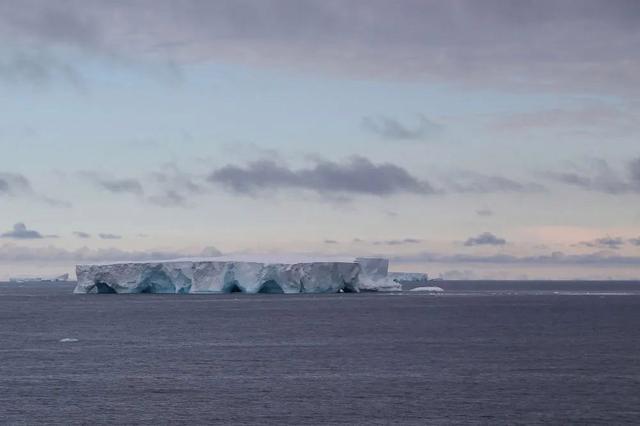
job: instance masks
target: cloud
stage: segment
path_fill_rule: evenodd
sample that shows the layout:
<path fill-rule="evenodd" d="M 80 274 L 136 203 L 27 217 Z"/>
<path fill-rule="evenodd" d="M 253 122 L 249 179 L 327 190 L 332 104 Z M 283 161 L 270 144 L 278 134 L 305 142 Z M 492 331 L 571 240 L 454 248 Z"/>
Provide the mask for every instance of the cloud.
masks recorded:
<path fill-rule="evenodd" d="M 142 183 L 138 179 L 130 178 L 124 178 L 108 176 L 94 171 L 82 171 L 78 173 L 82 178 L 86 179 L 95 185 L 96 187 L 114 194 L 130 194 L 138 196 L 143 196 L 144 190 Z"/>
<path fill-rule="evenodd" d="M 430 194 L 435 192 L 430 184 L 415 177 L 402 167 L 389 163 L 376 164 L 363 157 L 355 156 L 342 163 L 325 160 L 316 160 L 312 167 L 299 169 L 291 169 L 272 160 L 263 160 L 252 162 L 245 166 L 227 165 L 212 172 L 207 178 L 209 182 L 223 185 L 233 192 L 248 195 L 256 195 L 262 190 L 295 189 L 314 191 L 321 194 L 338 193 L 357 195 L 389 196 L 401 193 Z"/>
<path fill-rule="evenodd" d="M 71 208 L 73 204 L 65 200 L 53 198 L 48 196 L 41 196 L 37 197 L 40 201 L 52 207 L 67 208 Z"/>
<path fill-rule="evenodd" d="M 635 246 L 640 246 L 640 237 L 636 238 L 632 238 L 628 240 L 629 243 Z"/>
<path fill-rule="evenodd" d="M 393 246 L 411 244 L 417 244 L 422 242 L 424 240 L 413 238 L 405 238 L 403 239 L 396 239 L 380 241 L 374 241 L 373 244 L 376 245 L 386 245 Z"/>
<path fill-rule="evenodd" d="M 446 177 L 446 186 L 451 192 L 462 193 L 476 193 L 481 194 L 501 192 L 524 193 L 535 193 L 547 191 L 543 185 L 533 182 L 522 182 L 506 177 L 495 175 L 489 175 L 468 171 L 453 173 Z"/>
<path fill-rule="evenodd" d="M 591 241 L 587 241 L 579 243 L 581 245 L 594 248 L 603 248 L 616 250 L 620 248 L 625 244 L 625 240 L 620 237 L 613 237 L 608 236 L 600 238 Z"/>
<path fill-rule="evenodd" d="M 158 193 L 147 197 L 147 201 L 153 204 L 163 207 L 187 207 L 193 195 L 200 194 L 206 190 L 197 182 L 195 177 L 183 171 L 174 163 L 168 163 L 162 166 L 162 171 L 152 173 L 151 177 L 153 181 L 159 189 Z"/>
<path fill-rule="evenodd" d="M 130 193 L 136 195 L 142 195 L 144 191 L 142 185 L 138 180 L 129 178 L 115 179 L 99 178 L 94 182 L 101 188 L 113 193 Z"/>
<path fill-rule="evenodd" d="M 40 239 L 45 238 L 42 234 L 37 231 L 33 230 L 29 230 L 24 223 L 16 223 L 11 231 L 0 234 L 0 237 L 4 238 L 19 239 Z M 52 235 L 48 237 L 53 237 Z"/>
<path fill-rule="evenodd" d="M 91 238 L 91 235 L 85 232 L 79 231 L 75 231 L 74 230 L 73 235 L 79 238 L 86 239 Z"/>
<path fill-rule="evenodd" d="M 486 217 L 491 216 L 495 213 L 491 210 L 489 209 L 478 209 L 477 211 L 476 209 L 476 214 L 479 216 Z"/>
<path fill-rule="evenodd" d="M 187 203 L 188 199 L 184 196 L 178 192 L 174 190 L 168 190 L 163 193 L 154 195 L 147 198 L 147 201 L 153 204 L 163 207 L 176 207 L 183 206 Z"/>
<path fill-rule="evenodd" d="M 160 250 L 136 251 L 129 251 L 112 248 L 102 249 L 92 249 L 85 247 L 75 250 L 68 250 L 54 246 L 42 247 L 25 247 L 12 244 L 5 244 L 0 247 L 0 261 L 23 262 L 100 262 L 133 261 L 167 260 L 188 257 L 216 257 L 221 255 L 221 252 L 214 247 L 208 247 L 197 253 L 181 251 L 164 251 Z"/>
<path fill-rule="evenodd" d="M 466 246 L 491 245 L 495 246 L 498 245 L 505 245 L 507 240 L 500 238 L 489 232 L 484 232 L 476 237 L 472 237 L 468 238 L 464 244 Z"/>
<path fill-rule="evenodd" d="M 63 200 L 54 198 L 36 193 L 33 189 L 30 180 L 23 175 L 15 173 L 4 173 L 0 172 L 0 196 L 15 197 L 26 197 L 43 203 L 53 207 L 70 207 L 71 203 Z"/>
<path fill-rule="evenodd" d="M 339 244 L 339 242 L 335 240 L 327 239 L 323 241 L 325 242 L 323 243 L 328 244 Z"/>
<path fill-rule="evenodd" d="M 591 102 L 572 108 L 561 108 L 545 109 L 527 112 L 519 112 L 501 116 L 493 126 L 499 131 L 514 130 L 546 129 L 550 128 L 567 130 L 572 129 L 583 133 L 602 134 L 606 136 L 608 133 L 602 133 L 604 128 L 606 132 L 615 132 L 612 134 L 628 134 L 638 130 L 638 115 L 631 110 L 601 102 Z"/>
<path fill-rule="evenodd" d="M 25 84 L 40 88 L 48 86 L 53 80 L 63 81 L 80 90 L 84 90 L 84 80 L 77 68 L 70 64 L 65 62 L 45 51 L 40 49 L 32 51 L 16 51 L 4 57 L 0 57 L 0 82 L 8 83 L 12 85 L 19 84 Z"/>
<path fill-rule="evenodd" d="M 426 252 L 416 254 L 391 257 L 391 261 L 403 263 L 447 263 L 470 264 L 488 264 L 503 265 L 507 264 L 520 265 L 547 265 L 551 266 L 574 265 L 597 266 L 640 266 L 640 257 L 634 256 L 624 256 L 603 251 L 586 254 L 566 254 L 562 252 L 555 252 L 534 256 L 517 256 L 506 254 L 484 255 L 452 254 L 445 254 Z"/>
<path fill-rule="evenodd" d="M 392 140 L 423 140 L 433 136 L 441 132 L 443 128 L 440 124 L 433 122 L 423 115 L 419 115 L 417 125 L 406 125 L 392 118 L 383 116 L 365 116 L 362 120 L 362 127 L 366 130 L 373 133 L 383 139 Z"/>
<path fill-rule="evenodd" d="M 123 237 L 120 235 L 108 233 L 99 233 L 98 236 L 102 239 L 109 239 L 111 240 L 116 239 L 120 239 Z"/>
<path fill-rule="evenodd" d="M 109 176 L 91 171 L 79 172 L 82 177 L 89 179 L 95 186 L 114 194 L 125 194 L 137 196 L 140 201 L 163 207 L 188 207 L 194 195 L 204 193 L 206 189 L 198 181 L 198 177 L 180 170 L 176 164 L 172 163 L 162 164 L 162 170 L 151 173 L 142 180 L 135 178 Z M 151 192 L 149 196 L 144 195 Z"/>
<path fill-rule="evenodd" d="M 628 162 L 628 171 L 631 183 L 636 190 L 640 190 L 640 157 Z"/>
<path fill-rule="evenodd" d="M 637 25 L 640 7 L 636 1 L 608 1 L 588 0 L 508 2 L 498 0 L 445 2 L 434 0 L 409 0 L 398 3 L 381 0 L 353 0 L 346 6 L 342 0 L 305 0 L 221 1 L 183 0 L 178 5 L 172 0 L 141 0 L 134 2 L 97 2 L 77 0 L 58 2 L 37 0 L 21 2 L 0 1 L 0 36 L 5 44 L 37 47 L 50 51 L 56 48 L 73 48 L 85 54 L 178 64 L 211 61 L 273 67 L 285 67 L 348 76 L 424 80 L 478 87 L 542 90 L 571 90 L 581 93 L 614 93 L 637 96 L 640 80 L 640 54 L 636 48 L 640 32 Z"/>
<path fill-rule="evenodd" d="M 636 193 L 640 191 L 640 157 L 631 160 L 627 163 L 625 173 L 620 174 L 612 169 L 606 160 L 602 159 L 596 159 L 580 167 L 574 165 L 570 166 L 569 170 L 547 172 L 543 175 L 552 180 L 564 184 L 580 188 L 584 190 L 612 194 Z"/>
<path fill-rule="evenodd" d="M 0 196 L 4 195 L 7 196 L 12 196 L 31 195 L 33 192 L 31 185 L 28 179 L 24 176 L 20 174 L 10 173 L 0 173 Z"/>

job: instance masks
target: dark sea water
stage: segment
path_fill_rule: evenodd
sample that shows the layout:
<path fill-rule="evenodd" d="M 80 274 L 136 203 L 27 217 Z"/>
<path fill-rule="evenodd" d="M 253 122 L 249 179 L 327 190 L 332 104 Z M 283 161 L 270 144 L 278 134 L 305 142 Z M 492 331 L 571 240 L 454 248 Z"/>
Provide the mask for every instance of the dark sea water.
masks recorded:
<path fill-rule="evenodd" d="M 447 293 L 438 296 L 413 292 L 394 294 L 273 295 L 71 295 L 73 284 L 0 284 L 0 424 L 399 424 L 640 424 L 640 283 L 553 283 L 441 282 Z"/>

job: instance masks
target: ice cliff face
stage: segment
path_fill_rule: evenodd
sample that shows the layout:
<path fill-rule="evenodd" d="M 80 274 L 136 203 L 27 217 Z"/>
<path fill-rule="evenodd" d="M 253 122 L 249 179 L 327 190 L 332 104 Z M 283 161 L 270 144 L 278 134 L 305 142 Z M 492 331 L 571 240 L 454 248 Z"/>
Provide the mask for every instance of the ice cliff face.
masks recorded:
<path fill-rule="evenodd" d="M 382 258 L 367 258 L 361 257 L 355 259 L 355 262 L 359 264 L 361 268 L 361 273 L 359 279 L 359 289 L 363 291 L 398 291 L 402 290 L 401 285 L 390 278 L 388 270 L 389 260 Z"/>
<path fill-rule="evenodd" d="M 389 276 L 392 280 L 401 284 L 405 283 L 422 282 L 428 282 L 428 275 L 424 273 L 400 272 L 390 272 Z"/>
<path fill-rule="evenodd" d="M 361 266 L 354 262 L 315 262 L 291 264 L 281 264 L 228 261 L 177 261 L 169 262 L 127 263 L 104 265 L 80 265 L 76 266 L 77 284 L 74 293 L 230 293 L 234 292 L 253 293 L 310 293 L 357 292 L 361 290 L 384 290 L 388 288 L 376 288 L 374 284 L 367 282 L 361 285 Z"/>
<path fill-rule="evenodd" d="M 76 265 L 77 284 L 74 293 L 190 293 L 193 279 L 193 264 L 189 262 L 159 262 L 157 263 L 127 263 L 107 265 Z"/>

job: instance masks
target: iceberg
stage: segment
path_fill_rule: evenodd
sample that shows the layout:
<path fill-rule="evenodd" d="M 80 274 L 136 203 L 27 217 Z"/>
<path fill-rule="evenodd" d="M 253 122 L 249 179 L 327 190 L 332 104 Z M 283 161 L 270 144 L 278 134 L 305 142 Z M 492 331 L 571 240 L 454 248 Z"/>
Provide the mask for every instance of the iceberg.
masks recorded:
<path fill-rule="evenodd" d="M 375 291 L 400 291 L 402 286 L 388 277 L 388 260 L 375 258 L 359 258 L 354 261 L 346 261 L 283 263 L 272 263 L 230 260 L 186 260 L 84 265 L 76 265 L 77 284 L 73 293 L 171 293 L 175 294 L 196 293 L 325 293 Z"/>
<path fill-rule="evenodd" d="M 10 277 L 8 282 L 15 283 L 41 282 L 45 281 L 58 282 L 65 282 L 69 280 L 69 275 L 70 274 L 66 273 L 58 276 L 44 277 L 30 277 L 26 276 L 20 277 Z"/>
<path fill-rule="evenodd" d="M 392 280 L 401 284 L 408 283 L 421 282 L 425 282 L 429 281 L 427 273 L 403 272 L 390 272 L 389 276 Z"/>

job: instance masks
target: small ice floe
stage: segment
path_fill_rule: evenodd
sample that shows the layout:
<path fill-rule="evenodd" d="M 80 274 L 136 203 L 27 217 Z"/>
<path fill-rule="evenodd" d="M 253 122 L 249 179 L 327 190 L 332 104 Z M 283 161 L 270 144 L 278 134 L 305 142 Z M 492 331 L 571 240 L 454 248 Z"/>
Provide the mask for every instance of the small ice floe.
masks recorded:
<path fill-rule="evenodd" d="M 423 287 L 418 287 L 411 289 L 410 290 L 410 291 L 419 292 L 427 292 L 440 293 L 445 291 L 441 288 L 436 286 L 421 286 Z"/>
<path fill-rule="evenodd" d="M 78 342 L 79 340 L 80 339 L 72 338 L 64 338 L 59 341 L 59 342 L 63 343 L 67 343 Z"/>

